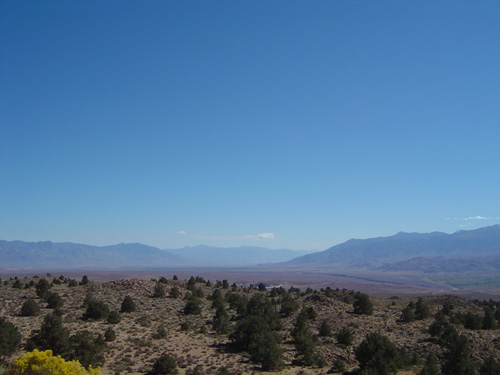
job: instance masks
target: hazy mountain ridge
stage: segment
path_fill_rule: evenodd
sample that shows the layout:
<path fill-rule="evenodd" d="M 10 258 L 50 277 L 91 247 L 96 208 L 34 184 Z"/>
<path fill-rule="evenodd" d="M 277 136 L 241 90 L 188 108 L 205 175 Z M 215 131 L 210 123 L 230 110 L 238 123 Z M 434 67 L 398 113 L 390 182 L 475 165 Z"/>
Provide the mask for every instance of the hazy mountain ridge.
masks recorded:
<path fill-rule="evenodd" d="M 194 247 L 187 247 L 179 249 L 165 250 L 137 243 L 112 245 L 103 247 L 66 242 L 62 243 L 47 241 L 38 242 L 8 241 L 0 240 L 0 268 L 38 268 L 43 267 L 66 268 L 84 268 L 107 269 L 132 268 L 172 267 L 220 267 L 256 265 L 260 263 L 284 262 L 307 252 L 284 249 L 275 250 L 259 247 L 220 248 L 201 245 Z"/>
<path fill-rule="evenodd" d="M 413 270 L 409 262 L 405 265 L 401 264 L 397 267 L 393 265 L 413 259 L 441 258 L 448 259 L 483 258 L 497 256 L 500 252 L 500 225 L 496 225 L 473 230 L 456 232 L 452 234 L 436 232 L 422 234 L 401 232 L 389 237 L 380 237 L 360 240 L 353 239 L 332 247 L 324 251 L 303 256 L 281 264 L 285 266 L 327 268 L 341 267 L 364 268 L 379 268 L 391 264 L 393 268 L 400 268 L 406 270 Z M 418 268 L 422 268 L 422 260 Z"/>
<path fill-rule="evenodd" d="M 120 244 L 101 247 L 67 242 L 63 243 L 57 243 L 49 241 L 38 242 L 8 241 L 0 240 L 0 268 L 30 268 L 45 267 L 68 268 L 98 268 L 96 269 L 131 267 L 145 267 L 153 265 L 169 266 L 176 263 L 180 260 L 177 256 L 153 247 L 141 244 Z"/>

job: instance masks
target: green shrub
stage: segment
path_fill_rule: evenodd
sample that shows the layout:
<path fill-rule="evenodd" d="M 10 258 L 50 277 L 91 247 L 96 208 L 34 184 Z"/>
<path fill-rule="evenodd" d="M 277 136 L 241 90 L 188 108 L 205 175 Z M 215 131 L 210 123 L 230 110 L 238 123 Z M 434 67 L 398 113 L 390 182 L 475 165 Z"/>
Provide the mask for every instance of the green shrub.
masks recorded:
<path fill-rule="evenodd" d="M 353 304 L 354 309 L 354 313 L 360 315 L 372 315 L 373 313 L 373 306 L 368 295 L 363 293 L 359 293 L 356 297 L 356 298 Z"/>
<path fill-rule="evenodd" d="M 166 293 L 165 292 L 165 288 L 164 284 L 157 282 L 154 289 L 153 294 L 153 298 L 161 298 L 165 297 Z"/>
<path fill-rule="evenodd" d="M 424 366 L 418 375 L 439 375 L 441 374 L 436 357 L 432 354 L 431 353 L 428 357 Z"/>
<path fill-rule="evenodd" d="M 408 306 L 404 309 L 403 309 L 400 320 L 405 323 L 409 323 L 415 321 L 416 317 L 415 316 L 414 310 L 409 306 Z"/>
<path fill-rule="evenodd" d="M 47 292 L 45 298 L 47 303 L 47 307 L 51 309 L 57 309 L 62 307 L 64 303 L 63 299 L 56 293 L 54 292 Z"/>
<path fill-rule="evenodd" d="M 479 369 L 479 375 L 500 375 L 500 365 L 493 357 L 489 357 L 489 358 L 485 360 Z"/>
<path fill-rule="evenodd" d="M 121 312 L 124 313 L 128 313 L 136 311 L 136 305 L 132 298 L 130 296 L 126 296 L 122 302 L 121 307 Z"/>
<path fill-rule="evenodd" d="M 352 331 L 346 327 L 344 327 L 335 335 L 337 340 L 338 345 L 342 347 L 346 347 L 351 345 L 353 341 L 354 336 Z"/>
<path fill-rule="evenodd" d="M 105 341 L 110 342 L 115 340 L 116 338 L 116 334 L 114 330 L 110 327 L 108 327 L 104 334 Z"/>
<path fill-rule="evenodd" d="M 78 332 L 74 335 L 70 337 L 70 341 L 71 345 L 69 358 L 78 360 L 86 369 L 90 364 L 94 367 L 101 366 L 104 362 L 103 350 L 105 346 L 105 339 L 100 335 L 95 336 L 94 333 L 85 330 Z"/>
<path fill-rule="evenodd" d="M 35 286 L 36 288 L 36 295 L 41 298 L 45 298 L 45 296 L 49 290 L 50 288 L 50 284 L 46 279 L 42 278 L 41 277 Z"/>
<path fill-rule="evenodd" d="M 121 320 L 121 316 L 119 312 L 115 310 L 112 310 L 107 317 L 107 322 L 110 324 L 118 324 Z"/>
<path fill-rule="evenodd" d="M 40 330 L 34 333 L 27 341 L 25 349 L 29 351 L 34 349 L 45 350 L 52 350 L 54 355 L 66 356 L 69 352 L 69 330 L 63 326 L 61 316 L 57 315 L 54 311 L 44 317 Z"/>
<path fill-rule="evenodd" d="M 110 312 L 109 307 L 102 301 L 91 298 L 87 302 L 87 306 L 86 310 L 84 314 L 84 319 L 93 319 L 98 320 L 107 318 Z"/>
<path fill-rule="evenodd" d="M 431 315 L 428 307 L 424 302 L 422 298 L 423 297 L 419 297 L 415 305 L 415 318 L 419 320 L 423 320 L 429 318 Z"/>
<path fill-rule="evenodd" d="M 163 354 L 154 362 L 153 367 L 151 374 L 156 375 L 161 375 L 176 374 L 177 372 L 177 364 L 174 358 L 167 354 Z"/>
<path fill-rule="evenodd" d="M 332 333 L 331 328 L 329 324 L 326 320 L 324 320 L 321 325 L 319 329 L 319 336 L 326 337 L 332 336 L 331 335 Z"/>
<path fill-rule="evenodd" d="M 169 296 L 171 298 L 175 298 L 173 299 L 179 298 L 180 294 L 179 288 L 176 286 L 174 286 L 170 291 Z"/>
<path fill-rule="evenodd" d="M 186 302 L 186 304 L 184 308 L 184 314 L 187 315 L 197 315 L 201 314 L 201 308 L 200 306 L 201 302 L 197 299 L 191 299 Z"/>
<path fill-rule="evenodd" d="M 21 335 L 17 327 L 13 324 L 7 321 L 4 317 L 0 317 L 0 360 L 3 356 L 7 356 L 13 353 L 18 347 L 20 343 L 21 339 Z"/>
<path fill-rule="evenodd" d="M 213 325 L 212 323 L 213 328 L 217 333 L 222 334 L 228 333 L 229 329 L 229 317 L 223 305 L 221 305 L 217 308 L 213 321 Z"/>
<path fill-rule="evenodd" d="M 21 312 L 20 315 L 23 316 L 37 316 L 40 312 L 40 308 L 38 304 L 32 299 L 28 299 L 28 300 L 24 302 L 21 308 Z"/>
<path fill-rule="evenodd" d="M 369 374 L 388 375 L 396 373 L 398 369 L 400 369 L 404 367 L 407 361 L 404 354 L 386 337 L 378 333 L 370 333 L 366 335 L 365 340 L 356 348 L 355 353 L 356 359 L 358 360 L 362 374 Z"/>
<path fill-rule="evenodd" d="M 158 339 L 162 339 L 167 337 L 167 333 L 166 329 L 162 326 L 160 326 L 157 330 L 154 336 L 154 337 Z"/>

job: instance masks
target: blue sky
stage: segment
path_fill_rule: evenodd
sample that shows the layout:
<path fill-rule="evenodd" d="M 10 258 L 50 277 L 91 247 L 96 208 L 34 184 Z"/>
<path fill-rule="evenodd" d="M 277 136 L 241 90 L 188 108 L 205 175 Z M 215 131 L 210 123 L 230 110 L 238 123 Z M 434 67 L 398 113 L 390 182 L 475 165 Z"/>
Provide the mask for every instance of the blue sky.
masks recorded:
<path fill-rule="evenodd" d="M 500 224 L 500 1 L 134 1 L 0 1 L 0 239 L 9 240 L 74 242 L 101 245 L 135 241 L 167 249 L 202 244 L 227 247 L 243 245 L 321 250 L 349 239 L 391 235 L 397 232 L 453 231 Z"/>

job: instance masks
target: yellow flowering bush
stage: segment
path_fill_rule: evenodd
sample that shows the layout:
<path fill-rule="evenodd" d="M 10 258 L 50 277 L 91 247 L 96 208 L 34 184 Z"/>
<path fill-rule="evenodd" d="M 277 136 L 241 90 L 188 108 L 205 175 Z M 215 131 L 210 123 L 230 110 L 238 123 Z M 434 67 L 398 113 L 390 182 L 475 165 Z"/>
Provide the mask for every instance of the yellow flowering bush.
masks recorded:
<path fill-rule="evenodd" d="M 94 368 L 90 365 L 88 371 L 76 360 L 66 361 L 59 356 L 53 356 L 52 350 L 40 351 L 36 349 L 31 352 L 22 355 L 17 358 L 7 373 L 7 375 L 101 375 L 100 367 Z"/>

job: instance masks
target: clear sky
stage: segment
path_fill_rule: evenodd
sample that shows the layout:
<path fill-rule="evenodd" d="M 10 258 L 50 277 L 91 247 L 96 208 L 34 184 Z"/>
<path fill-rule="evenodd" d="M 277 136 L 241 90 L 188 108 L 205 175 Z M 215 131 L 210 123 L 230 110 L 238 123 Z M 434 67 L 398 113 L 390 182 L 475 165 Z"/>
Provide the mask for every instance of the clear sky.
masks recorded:
<path fill-rule="evenodd" d="M 167 249 L 202 244 L 226 247 L 248 245 L 281 248 L 322 250 L 349 239 L 391 235 L 400 232 L 456 231 L 500 223 L 500 1 L 13 1 L 0 1 L 0 240 L 66 241 L 100 245 L 134 241 Z"/>

